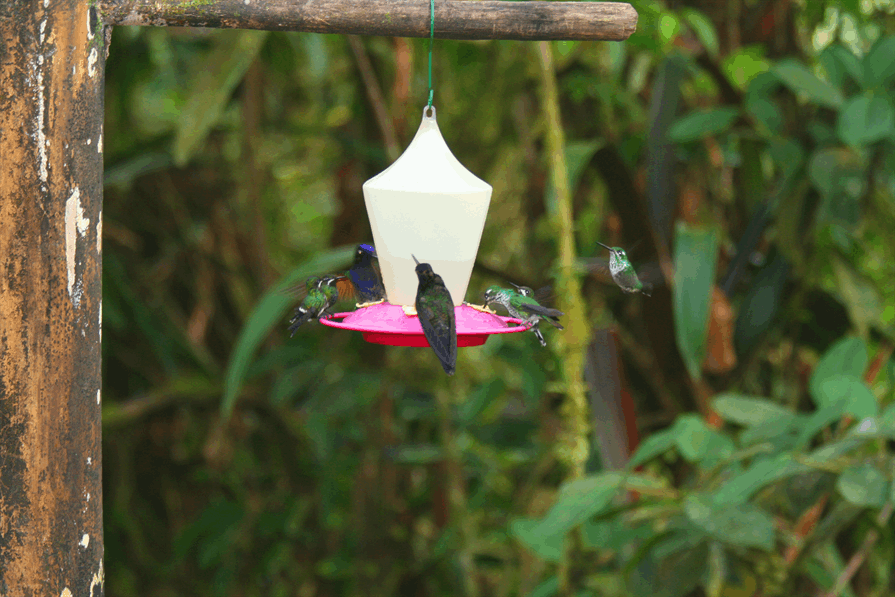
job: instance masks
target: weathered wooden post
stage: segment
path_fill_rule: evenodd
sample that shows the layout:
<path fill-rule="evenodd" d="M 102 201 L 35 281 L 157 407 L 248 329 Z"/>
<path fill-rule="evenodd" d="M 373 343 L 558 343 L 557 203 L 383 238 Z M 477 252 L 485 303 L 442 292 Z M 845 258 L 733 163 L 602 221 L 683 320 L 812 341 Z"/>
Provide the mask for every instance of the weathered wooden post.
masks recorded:
<path fill-rule="evenodd" d="M 15 0 L 0 3 L 0 595 L 11 597 L 38 595 L 103 595 L 100 383 L 103 96 L 105 44 L 97 13 L 85 0 Z"/>
<path fill-rule="evenodd" d="M 108 26 L 121 25 L 220 27 L 418 37 L 429 36 L 429 1 L 417 0 L 204 0 L 0 0 L 0 596 L 100 597 L 104 593 L 101 464 L 101 326 L 103 88 Z M 623 40 L 634 32 L 638 15 L 629 4 L 610 2 L 521 2 L 436 0 L 435 37 L 456 39 L 573 40 Z"/>

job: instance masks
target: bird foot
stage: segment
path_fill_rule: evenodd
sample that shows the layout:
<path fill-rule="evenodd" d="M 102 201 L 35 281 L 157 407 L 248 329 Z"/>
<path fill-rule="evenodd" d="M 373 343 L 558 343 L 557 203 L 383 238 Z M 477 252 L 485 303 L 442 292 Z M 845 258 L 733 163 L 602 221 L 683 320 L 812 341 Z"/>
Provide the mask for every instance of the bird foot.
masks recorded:
<path fill-rule="evenodd" d="M 479 305 L 468 303 L 463 303 L 468 306 L 478 311 L 482 312 L 496 315 L 496 311 L 492 310 L 486 305 Z"/>
<path fill-rule="evenodd" d="M 381 304 L 385 302 L 384 298 L 377 301 L 368 302 L 364 303 L 360 303 L 356 304 L 356 308 L 358 308 L 358 309 L 376 305 Z"/>

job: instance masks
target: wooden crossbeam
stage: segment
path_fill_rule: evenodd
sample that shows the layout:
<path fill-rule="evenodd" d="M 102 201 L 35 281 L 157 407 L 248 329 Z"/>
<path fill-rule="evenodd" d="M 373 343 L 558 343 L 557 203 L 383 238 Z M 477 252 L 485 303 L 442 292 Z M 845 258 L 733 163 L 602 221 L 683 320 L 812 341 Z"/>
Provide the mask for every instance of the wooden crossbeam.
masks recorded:
<path fill-rule="evenodd" d="M 408 37 L 429 37 L 430 3 L 423 0 L 100 0 L 100 11 L 106 24 L 119 25 L 209 27 Z M 518 2 L 487 0 L 466 1 L 435 0 L 435 38 L 466 40 L 503 39 L 512 40 L 601 40 L 618 41 L 626 39 L 636 30 L 637 14 L 631 4 L 618 2 L 557 2 L 535 1 Z"/>

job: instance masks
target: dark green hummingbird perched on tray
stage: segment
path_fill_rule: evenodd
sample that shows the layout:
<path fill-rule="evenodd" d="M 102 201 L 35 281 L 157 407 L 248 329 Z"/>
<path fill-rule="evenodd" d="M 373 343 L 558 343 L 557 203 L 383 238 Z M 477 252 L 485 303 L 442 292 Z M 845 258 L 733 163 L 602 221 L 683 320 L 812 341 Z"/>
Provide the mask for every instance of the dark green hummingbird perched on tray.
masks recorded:
<path fill-rule="evenodd" d="M 323 278 L 312 276 L 306 282 L 307 294 L 300 306 L 295 309 L 294 315 L 290 322 L 289 332 L 291 338 L 300 326 L 313 319 L 328 317 L 327 310 L 337 303 L 339 296 L 339 291 L 336 284 L 345 278 L 338 276 L 324 276 Z"/>
<path fill-rule="evenodd" d="M 626 293 L 635 293 L 639 292 L 650 297 L 653 287 L 649 282 L 643 282 L 628 259 L 625 250 L 619 247 L 611 247 L 598 242 L 599 245 L 610 251 L 609 267 L 612 278 L 619 287 Z"/>
<path fill-rule="evenodd" d="M 486 305 L 499 304 L 506 308 L 511 317 L 523 320 L 537 337 L 542 346 L 546 346 L 546 342 L 538 326 L 539 320 L 544 320 L 558 329 L 563 329 L 562 325 L 558 323 L 558 317 L 564 315 L 561 311 L 542 306 L 534 297 L 534 293 L 529 287 L 522 287 L 514 285 L 517 290 L 502 288 L 496 285 L 489 287 L 486 291 L 484 296 Z"/>
<path fill-rule="evenodd" d="M 435 273 L 429 263 L 421 263 L 412 255 L 417 264 L 415 270 L 418 277 L 418 288 L 415 301 L 417 314 L 426 339 L 438 357 L 444 370 L 449 376 L 455 372 L 457 352 L 457 342 L 454 306 L 452 298 L 441 277 Z"/>

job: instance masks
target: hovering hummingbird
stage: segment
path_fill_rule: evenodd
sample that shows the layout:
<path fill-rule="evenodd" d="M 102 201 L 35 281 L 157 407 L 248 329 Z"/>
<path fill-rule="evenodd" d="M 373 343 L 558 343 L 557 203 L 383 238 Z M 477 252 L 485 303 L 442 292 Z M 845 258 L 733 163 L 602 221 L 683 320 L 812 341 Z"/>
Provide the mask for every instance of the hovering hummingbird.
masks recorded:
<path fill-rule="evenodd" d="M 513 284 L 516 290 L 508 289 L 495 285 L 489 287 L 484 294 L 486 305 L 499 304 L 506 308 L 511 317 L 522 319 L 535 334 L 542 346 L 546 346 L 546 342 L 538 326 L 539 321 L 543 319 L 558 329 L 563 329 L 562 325 L 558 323 L 558 317 L 564 315 L 562 311 L 542 306 L 534 297 L 534 293 L 531 288 Z"/>
<path fill-rule="evenodd" d="M 307 294 L 300 306 L 296 307 L 293 317 L 290 321 L 289 333 L 291 338 L 299 327 L 310 320 L 323 318 L 330 316 L 325 312 L 339 300 L 339 292 L 336 285 L 337 282 L 344 279 L 344 277 L 327 275 L 322 278 L 315 276 L 309 277 L 306 282 Z"/>
<path fill-rule="evenodd" d="M 375 249 L 372 245 L 360 244 L 356 250 L 354 262 L 348 272 L 349 277 L 354 287 L 355 295 L 359 303 L 369 303 L 379 301 L 385 298 L 385 290 L 380 275 L 373 267 L 372 259 L 377 257 Z"/>
<path fill-rule="evenodd" d="M 612 278 L 619 287 L 626 293 L 635 293 L 639 292 L 650 297 L 653 287 L 651 283 L 642 281 L 628 259 L 625 250 L 619 247 L 611 247 L 599 242 L 598 244 L 610 251 L 609 267 Z"/>
<path fill-rule="evenodd" d="M 441 277 L 435 273 L 428 263 L 420 263 L 413 254 L 412 256 L 417 265 L 415 269 L 418 277 L 418 288 L 415 301 L 415 306 L 425 337 L 438 357 L 444 370 L 449 376 L 455 372 L 457 352 L 457 341 L 454 306 L 452 298 Z"/>

